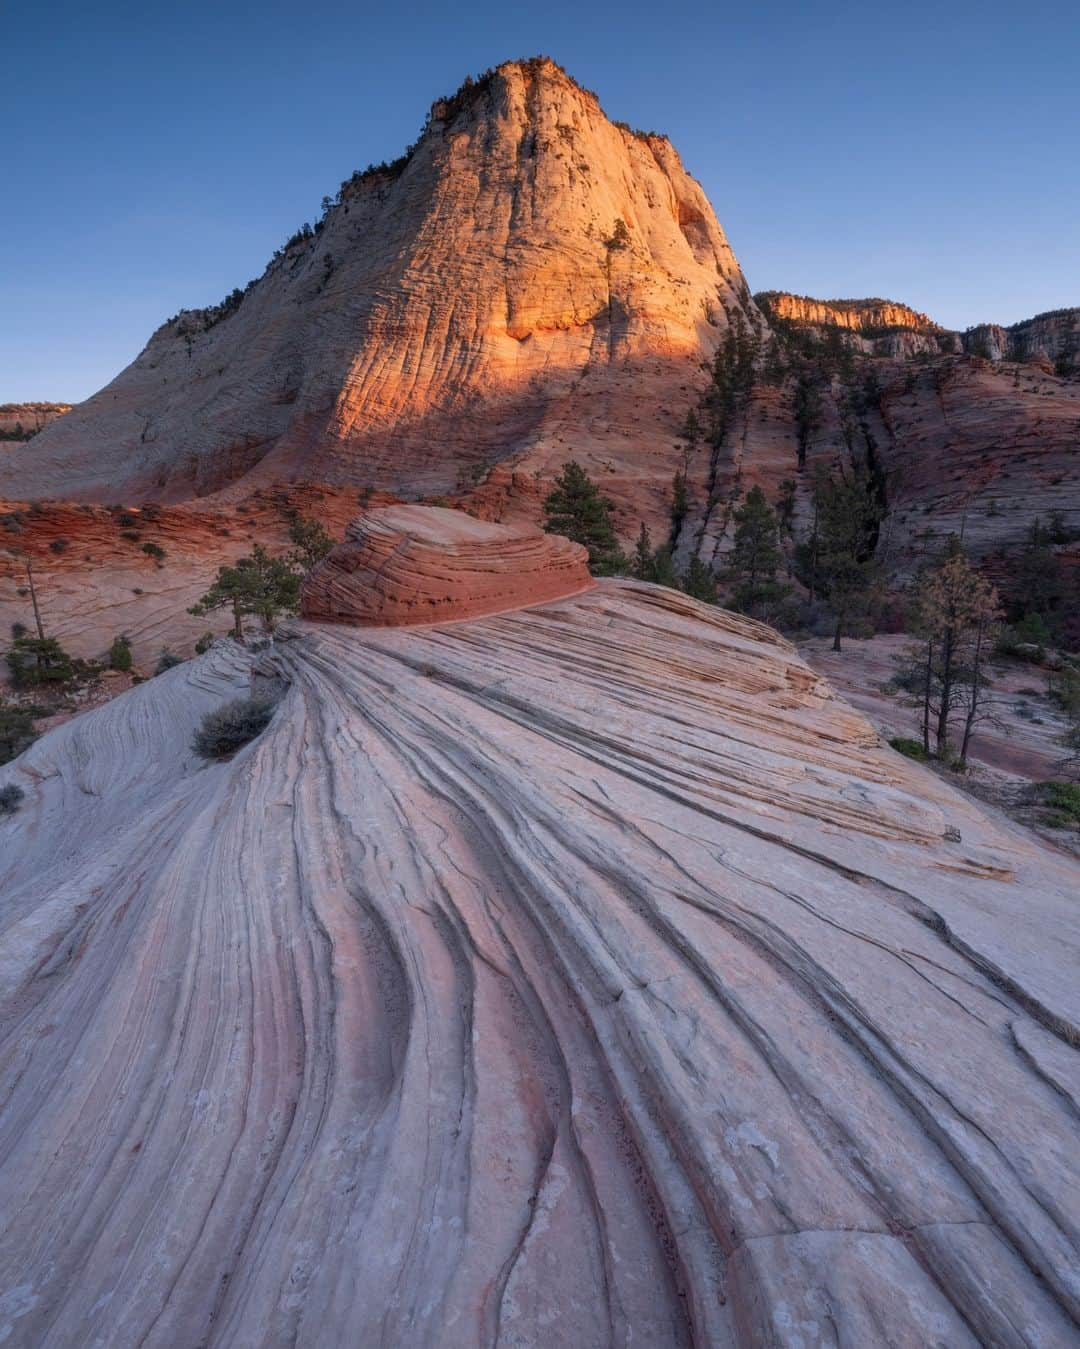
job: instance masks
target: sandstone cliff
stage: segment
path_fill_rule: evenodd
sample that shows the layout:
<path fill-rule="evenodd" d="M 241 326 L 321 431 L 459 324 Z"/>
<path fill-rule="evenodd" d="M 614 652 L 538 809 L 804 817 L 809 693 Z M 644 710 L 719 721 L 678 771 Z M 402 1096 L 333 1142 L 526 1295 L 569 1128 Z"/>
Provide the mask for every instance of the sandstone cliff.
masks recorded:
<path fill-rule="evenodd" d="M 941 332 L 941 328 L 926 315 L 892 301 L 876 298 L 856 300 L 820 300 L 783 292 L 760 292 L 754 296 L 755 302 L 769 317 L 785 321 L 822 326 L 833 325 L 861 334 L 875 334 L 885 329 L 907 329 L 918 332 Z"/>
<path fill-rule="evenodd" d="M 74 405 L 48 402 L 0 403 L 0 441 L 14 441 L 29 440 L 50 424 L 69 413 Z"/>
<path fill-rule="evenodd" d="M 805 1345 L 1072 1345 L 1077 1314 L 1076 1055 L 1077 867 L 991 820 L 941 780 L 891 752 L 771 630 L 656 587 L 608 580 L 573 598 L 495 617 L 406 629 L 294 623 L 255 667 L 257 686 L 286 688 L 269 729 L 228 762 L 203 765 L 187 749 L 202 714 L 248 688 L 251 657 L 229 643 L 48 734 L 0 774 L 27 793 L 21 811 L 0 821 L 0 1288 L 0 1337 L 15 1345 L 222 1346 L 455 1345 L 455 1349 Z"/>
<path fill-rule="evenodd" d="M 506 64 L 450 99 L 436 103 L 418 144 L 397 163 L 353 177 L 315 232 L 308 228 L 278 254 L 259 280 L 212 311 L 184 312 L 158 330 L 134 364 L 37 442 L 31 454 L 14 454 L 0 468 L 0 496 L 66 496 L 86 500 L 181 499 L 227 486 L 296 478 L 440 494 L 473 483 L 493 464 L 513 458 L 529 473 L 575 453 L 609 477 L 612 492 L 632 492 L 636 478 L 667 485 L 676 464 L 672 397 L 735 314 L 753 326 L 760 318 L 712 208 L 666 139 L 613 125 L 592 96 L 548 60 Z"/>

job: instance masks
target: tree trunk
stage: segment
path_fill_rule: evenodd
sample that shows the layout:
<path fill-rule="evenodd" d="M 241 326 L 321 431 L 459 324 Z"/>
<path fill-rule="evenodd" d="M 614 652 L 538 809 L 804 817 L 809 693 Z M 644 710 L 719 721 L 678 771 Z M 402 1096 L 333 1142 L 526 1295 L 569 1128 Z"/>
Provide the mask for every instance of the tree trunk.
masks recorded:
<path fill-rule="evenodd" d="M 980 623 L 976 638 L 976 644 L 972 662 L 971 685 L 967 714 L 966 715 L 959 762 L 962 767 L 966 766 L 967 755 L 977 717 L 981 696 L 980 683 L 981 663 L 984 628 Z"/>
<path fill-rule="evenodd" d="M 44 629 L 40 613 L 33 576 L 31 559 L 27 556 L 26 564 L 27 579 L 31 597 L 36 627 L 39 639 L 44 640 L 46 635 Z"/>
<path fill-rule="evenodd" d="M 936 728 L 936 748 L 938 757 L 943 758 L 948 750 L 948 733 L 954 677 L 953 668 L 955 637 L 954 631 L 950 629 L 946 631 L 944 642 L 941 684 L 941 695 Z"/>
<path fill-rule="evenodd" d="M 835 627 L 832 648 L 833 652 L 842 652 L 841 641 L 842 619 L 838 616 Z"/>
<path fill-rule="evenodd" d="M 242 615 L 238 601 L 234 600 L 233 605 L 233 613 L 234 619 L 233 636 L 238 643 L 243 644 L 244 640 L 242 621 Z"/>
<path fill-rule="evenodd" d="M 930 753 L 929 731 L 933 657 L 933 640 L 927 642 L 923 704 L 922 730 L 923 738 L 923 747 L 926 753 Z"/>

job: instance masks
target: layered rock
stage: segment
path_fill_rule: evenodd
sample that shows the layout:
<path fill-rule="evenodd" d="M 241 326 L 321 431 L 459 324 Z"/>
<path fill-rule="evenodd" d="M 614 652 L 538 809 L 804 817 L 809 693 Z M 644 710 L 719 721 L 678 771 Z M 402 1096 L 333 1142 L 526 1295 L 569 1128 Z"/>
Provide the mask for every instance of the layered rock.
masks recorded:
<path fill-rule="evenodd" d="M 397 626 L 475 617 L 563 598 L 592 586 L 585 548 L 529 525 L 506 526 L 482 522 L 459 511 L 433 507 L 397 506 L 366 513 L 350 526 L 345 540 L 308 575 L 302 589 L 301 613 L 306 618 L 365 626 Z"/>
<path fill-rule="evenodd" d="M 1073 1344 L 1079 1199 L 1073 1159 L 1077 1103 L 1076 866 L 985 815 L 941 780 L 891 752 L 770 629 L 652 586 L 608 580 L 569 600 L 470 621 L 401 629 L 296 622 L 258 662 L 257 685 L 287 688 L 267 731 L 228 762 L 205 766 L 186 749 L 201 715 L 248 688 L 250 657 L 229 643 L 48 734 L 0 775 L 27 793 L 20 811 L 0 822 L 0 1288 L 0 1337 L 33 1346 L 298 1345 L 669 1346 Z"/>
<path fill-rule="evenodd" d="M 1080 370 L 1080 307 L 1047 312 L 1008 327 L 994 324 L 979 325 L 967 330 L 962 336 L 964 350 L 994 361 L 1011 360 L 1045 364 L 1062 374 Z"/>
<path fill-rule="evenodd" d="M 916 332 L 940 333 L 943 329 L 928 316 L 897 302 L 878 298 L 839 300 L 821 300 L 785 292 L 774 291 L 755 294 L 755 302 L 773 319 L 815 326 L 836 326 L 858 334 L 877 334 L 886 329 L 906 329 Z"/>
<path fill-rule="evenodd" d="M 184 312 L 161 327 L 130 368 L 35 443 L 32 454 L 16 454 L 0 465 L 0 495 L 176 500 L 235 484 L 293 479 L 368 484 L 400 492 L 443 494 L 471 484 L 495 463 L 513 458 L 531 472 L 576 455 L 611 477 L 606 485 L 618 497 L 665 489 L 677 464 L 673 399 L 734 314 L 753 326 L 761 321 L 711 206 L 666 138 L 611 124 L 596 100 L 548 60 L 504 64 L 450 100 L 437 102 L 420 141 L 401 161 L 350 179 L 317 230 L 298 234 L 251 287 L 211 310 Z"/>
<path fill-rule="evenodd" d="M 29 440 L 47 426 L 72 410 L 73 405 L 47 402 L 0 403 L 0 442 Z"/>

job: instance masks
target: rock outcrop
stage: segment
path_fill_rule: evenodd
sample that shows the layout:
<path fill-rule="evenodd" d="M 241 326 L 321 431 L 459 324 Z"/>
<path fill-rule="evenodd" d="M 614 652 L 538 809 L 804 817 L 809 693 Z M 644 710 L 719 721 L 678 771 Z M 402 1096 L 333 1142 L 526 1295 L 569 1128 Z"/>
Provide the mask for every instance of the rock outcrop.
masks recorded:
<path fill-rule="evenodd" d="M 396 506 L 367 513 L 350 526 L 345 540 L 307 576 L 302 589 L 301 614 L 306 618 L 365 626 L 398 626 L 476 617 L 559 599 L 581 592 L 592 585 L 586 548 L 527 524 L 507 526 L 482 522 L 458 511 L 432 507 Z"/>
<path fill-rule="evenodd" d="M 1073 1345 L 1078 1311 L 1076 1186 L 1077 866 L 1031 843 L 889 748 L 769 629 L 654 586 L 606 580 L 559 603 L 446 625 L 386 628 L 295 622 L 257 662 L 228 642 L 49 733 L 0 774 L 26 792 L 20 811 L 0 820 L 0 1338 L 31 1346 L 421 1346 L 879 1346 Z M 228 762 L 204 766 L 186 748 L 200 717 L 255 681 L 285 690 L 269 728 Z"/>
<path fill-rule="evenodd" d="M 44 402 L 0 403 L 0 443 L 6 442 L 29 440 L 50 424 L 71 411 L 74 405 Z"/>
<path fill-rule="evenodd" d="M 709 202 L 666 139 L 610 123 L 596 100 L 548 60 L 508 63 L 434 108 L 419 143 L 400 161 L 350 179 L 318 228 L 297 234 L 253 285 L 211 310 L 183 312 L 158 330 L 135 363 L 35 443 L 32 454 L 15 453 L 0 463 L 0 496 L 174 501 L 228 487 L 294 479 L 366 485 L 414 494 L 444 494 L 472 484 L 495 463 L 514 458 L 531 471 L 576 455 L 606 474 L 614 495 L 634 496 L 641 478 L 656 494 L 667 489 L 679 457 L 671 441 L 680 409 L 671 402 L 736 313 L 748 325 L 761 321 Z"/>
<path fill-rule="evenodd" d="M 902 329 L 936 334 L 944 331 L 927 315 L 916 311 L 905 305 L 881 298 L 825 300 L 783 292 L 760 292 L 753 297 L 759 307 L 772 319 L 815 326 L 836 326 L 858 334 L 876 335 L 887 329 Z"/>

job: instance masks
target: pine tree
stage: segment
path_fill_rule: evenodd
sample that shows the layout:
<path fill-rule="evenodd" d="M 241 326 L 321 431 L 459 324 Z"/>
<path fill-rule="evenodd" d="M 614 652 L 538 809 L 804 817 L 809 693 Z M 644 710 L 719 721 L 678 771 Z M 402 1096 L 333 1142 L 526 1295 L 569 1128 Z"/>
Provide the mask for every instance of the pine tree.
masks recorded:
<path fill-rule="evenodd" d="M 655 581 L 655 568 L 650 533 L 645 523 L 641 522 L 639 533 L 635 546 L 631 568 L 633 576 L 642 581 Z"/>
<path fill-rule="evenodd" d="M 689 510 L 689 498 L 686 475 L 685 471 L 677 471 L 674 475 L 672 485 L 671 522 L 671 545 L 673 549 L 677 546 L 682 527 Z"/>
<path fill-rule="evenodd" d="M 15 688 L 25 688 L 51 684 L 66 684 L 74 678 L 75 668 L 71 658 L 56 638 L 23 636 L 16 637 L 5 657 L 9 668 L 12 683 Z"/>
<path fill-rule="evenodd" d="M 564 465 L 562 473 L 555 478 L 555 486 L 544 502 L 545 528 L 548 532 L 561 534 L 582 545 L 588 550 L 590 570 L 597 575 L 614 575 L 626 570 L 628 563 L 619 546 L 610 515 L 612 504 L 596 487 L 580 464 L 572 460 Z"/>
<path fill-rule="evenodd" d="M 777 572 L 784 560 L 779 546 L 777 518 L 758 485 L 749 492 L 743 505 L 734 511 L 733 516 L 736 525 L 733 548 L 729 557 L 728 576 L 734 582 L 733 603 L 741 611 L 763 617 L 773 614 L 791 589 L 777 581 Z"/>
<path fill-rule="evenodd" d="M 878 591 L 880 568 L 876 555 L 879 525 L 883 514 L 878 486 L 865 465 L 858 463 L 846 470 L 819 474 L 814 488 L 815 519 L 811 535 L 795 551 L 801 577 L 813 594 L 819 591 L 828 602 L 835 619 L 833 650 L 841 651 L 841 637 L 857 623 L 868 619 Z"/>
<path fill-rule="evenodd" d="M 695 553 L 691 558 L 687 568 L 682 577 L 682 589 L 690 596 L 701 601 L 712 604 L 717 603 L 716 590 L 716 579 L 710 567 Z"/>
<path fill-rule="evenodd" d="M 289 555 L 289 561 L 300 568 L 305 573 L 310 570 L 329 553 L 334 546 L 334 541 L 316 520 L 296 515 L 290 526 L 289 536 L 294 546 Z"/>
<path fill-rule="evenodd" d="M 231 608 L 234 622 L 233 635 L 239 643 L 244 641 L 243 619 L 248 616 L 258 616 L 271 634 L 282 613 L 296 611 L 299 601 L 300 578 L 291 568 L 285 558 L 271 558 L 262 547 L 256 545 L 250 557 L 242 558 L 233 566 L 222 566 L 213 585 L 188 612 L 194 615 L 203 615 L 220 608 Z"/>

